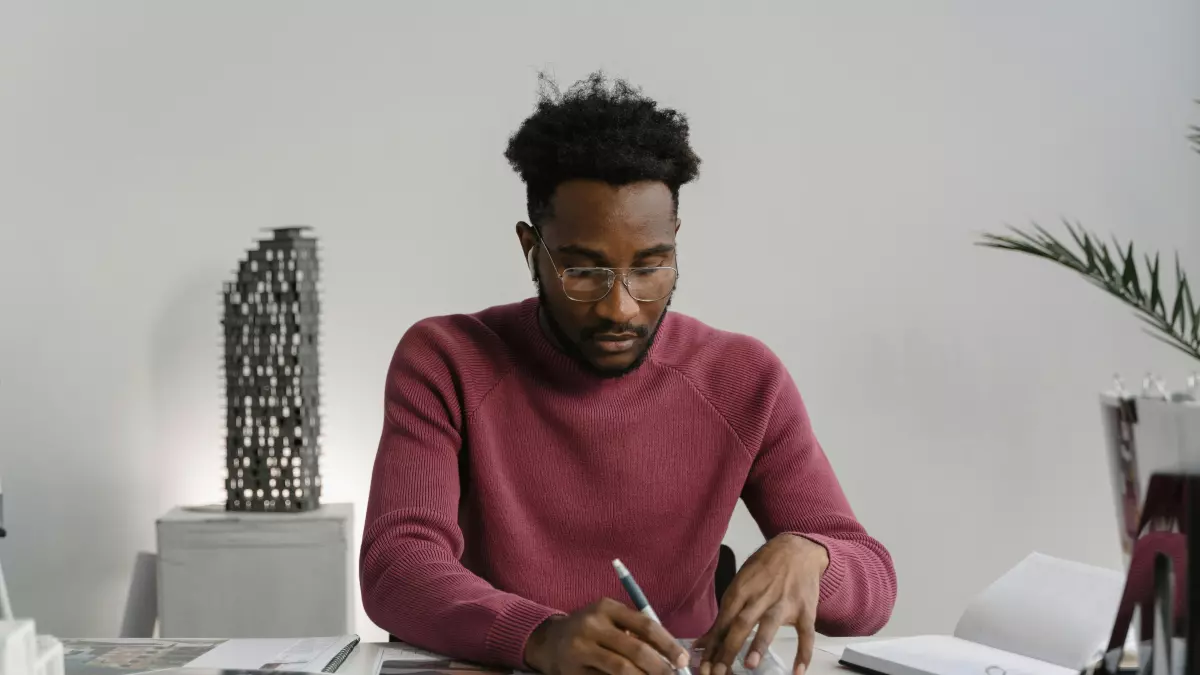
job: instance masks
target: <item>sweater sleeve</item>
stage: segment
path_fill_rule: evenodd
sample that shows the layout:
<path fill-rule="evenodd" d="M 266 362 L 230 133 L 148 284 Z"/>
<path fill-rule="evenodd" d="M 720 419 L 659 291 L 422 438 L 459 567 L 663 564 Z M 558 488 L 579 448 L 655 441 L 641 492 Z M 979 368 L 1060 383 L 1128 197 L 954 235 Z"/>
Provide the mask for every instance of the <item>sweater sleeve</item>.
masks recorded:
<path fill-rule="evenodd" d="M 418 324 L 403 337 L 391 361 L 385 391 L 385 420 L 374 465 L 360 557 L 360 577 L 364 607 L 372 621 L 404 642 L 451 657 L 516 669 L 524 668 L 524 646 L 533 629 L 558 612 L 513 594 L 501 592 L 460 563 L 465 541 L 457 522 L 460 490 L 459 470 L 462 422 L 469 413 L 460 396 L 463 375 L 452 371 L 444 344 L 453 344 L 455 336 L 437 335 L 437 330 Z"/>
<path fill-rule="evenodd" d="M 867 534 L 855 516 L 824 452 L 816 439 L 806 410 L 793 382 L 781 364 L 771 412 L 743 493 L 743 499 L 767 539 L 786 532 L 802 536 L 824 546 L 829 553 L 829 564 L 821 580 L 816 629 L 829 636 L 870 635 L 881 629 L 890 619 L 897 593 L 897 580 L 890 555 L 882 544 Z"/>

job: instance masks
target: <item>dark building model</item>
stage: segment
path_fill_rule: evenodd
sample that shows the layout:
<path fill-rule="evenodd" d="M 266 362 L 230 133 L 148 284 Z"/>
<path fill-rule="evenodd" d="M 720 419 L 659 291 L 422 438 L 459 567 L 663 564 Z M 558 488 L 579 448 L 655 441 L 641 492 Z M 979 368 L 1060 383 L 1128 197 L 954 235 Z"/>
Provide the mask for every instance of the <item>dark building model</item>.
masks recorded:
<path fill-rule="evenodd" d="M 224 284 L 224 370 L 226 393 L 226 509 L 232 511 L 307 511 L 320 507 L 319 439 L 320 435 L 318 345 L 319 307 L 317 284 L 319 272 L 315 239 L 305 235 L 306 226 L 273 229 L 273 238 L 261 241 L 239 265 L 235 281 Z"/>

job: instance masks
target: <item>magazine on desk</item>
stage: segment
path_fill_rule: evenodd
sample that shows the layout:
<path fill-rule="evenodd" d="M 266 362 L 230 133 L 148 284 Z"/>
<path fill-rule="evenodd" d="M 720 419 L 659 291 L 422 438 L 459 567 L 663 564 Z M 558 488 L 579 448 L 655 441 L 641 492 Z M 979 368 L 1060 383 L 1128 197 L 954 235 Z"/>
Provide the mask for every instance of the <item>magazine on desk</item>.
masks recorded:
<path fill-rule="evenodd" d="M 127 675 L 184 668 L 191 669 L 319 673 L 334 673 L 359 642 L 358 636 L 264 639 L 181 639 L 159 638 L 133 639 L 63 639 L 65 675 Z"/>
<path fill-rule="evenodd" d="M 514 675 L 512 670 L 490 668 L 449 658 L 404 644 L 395 643 L 389 645 L 382 650 L 378 671 L 378 675 L 469 675 L 483 673 L 494 673 L 498 675 Z M 769 651 L 758 667 L 753 670 L 745 668 L 744 660 L 750 642 L 749 639 L 735 661 L 731 675 L 790 675 L 791 668 L 785 667 L 774 652 Z M 692 640 L 679 640 L 691 652 L 691 666 L 693 673 L 699 673 L 701 653 L 695 649 Z"/>
<path fill-rule="evenodd" d="M 1124 576 L 1119 572 L 1034 553 L 974 598 L 959 620 L 953 635 L 930 635 L 850 644 L 842 651 L 841 664 L 860 670 L 885 675 L 1077 675 L 1101 655 L 1108 642 L 1124 586 Z"/>

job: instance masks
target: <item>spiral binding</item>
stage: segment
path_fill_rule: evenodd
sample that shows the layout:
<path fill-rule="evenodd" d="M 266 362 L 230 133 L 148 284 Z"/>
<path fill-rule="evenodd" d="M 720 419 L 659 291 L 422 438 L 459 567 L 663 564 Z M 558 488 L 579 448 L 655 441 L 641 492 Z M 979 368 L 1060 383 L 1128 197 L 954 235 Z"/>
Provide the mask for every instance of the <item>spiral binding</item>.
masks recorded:
<path fill-rule="evenodd" d="M 349 656 L 354 649 L 360 642 L 360 638 L 355 636 L 352 641 L 342 648 L 325 667 L 322 671 L 324 673 L 333 673 L 337 671 Z"/>

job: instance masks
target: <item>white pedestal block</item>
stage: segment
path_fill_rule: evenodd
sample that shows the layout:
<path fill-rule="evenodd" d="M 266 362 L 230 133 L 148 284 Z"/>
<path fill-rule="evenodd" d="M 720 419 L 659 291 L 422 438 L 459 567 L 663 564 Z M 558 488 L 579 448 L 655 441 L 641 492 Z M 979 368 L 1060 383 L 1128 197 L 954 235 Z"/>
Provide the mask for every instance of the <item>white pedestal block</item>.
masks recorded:
<path fill-rule="evenodd" d="M 163 637 L 229 638 L 252 637 L 301 637 L 342 635 L 354 633 L 353 578 L 353 509 L 351 504 L 324 504 L 319 510 L 301 513 L 253 513 L 227 512 L 221 507 L 182 507 L 172 510 L 157 522 L 159 634 Z"/>

